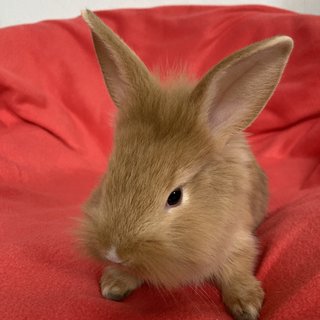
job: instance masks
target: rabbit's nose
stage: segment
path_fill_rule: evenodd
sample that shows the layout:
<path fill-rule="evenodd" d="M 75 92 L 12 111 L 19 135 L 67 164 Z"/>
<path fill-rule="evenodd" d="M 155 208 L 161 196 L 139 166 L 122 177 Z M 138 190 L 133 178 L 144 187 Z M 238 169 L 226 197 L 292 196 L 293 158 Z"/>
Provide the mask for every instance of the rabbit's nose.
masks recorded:
<path fill-rule="evenodd" d="M 117 250 L 115 246 L 111 246 L 107 251 L 105 255 L 105 258 L 111 262 L 115 263 L 119 263 L 118 264 L 123 262 L 123 261 L 118 255 Z"/>

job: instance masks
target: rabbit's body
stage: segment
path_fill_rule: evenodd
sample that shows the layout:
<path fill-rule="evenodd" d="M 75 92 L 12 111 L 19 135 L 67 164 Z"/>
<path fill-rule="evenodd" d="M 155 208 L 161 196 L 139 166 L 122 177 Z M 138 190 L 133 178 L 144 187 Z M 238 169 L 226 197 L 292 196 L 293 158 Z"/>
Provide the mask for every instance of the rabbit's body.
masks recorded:
<path fill-rule="evenodd" d="M 280 37 L 256 44 L 228 58 L 211 71 L 198 83 L 181 80 L 162 86 L 125 44 L 92 13 L 87 12 L 83 15 L 91 27 L 98 57 L 104 73 L 106 84 L 118 108 L 113 152 L 109 161 L 108 171 L 86 204 L 83 228 L 83 238 L 91 253 L 101 259 L 117 263 L 107 269 L 101 279 L 102 294 L 111 299 L 120 300 L 145 281 L 155 285 L 170 288 L 186 284 L 196 284 L 212 279 L 221 288 L 224 301 L 236 319 L 256 319 L 264 296 L 259 281 L 253 276 L 257 250 L 257 242 L 253 232 L 266 214 L 267 194 L 266 179 L 250 149 L 242 132 L 253 120 L 266 104 L 279 79 L 292 47 L 292 41 L 286 37 Z M 272 58 L 276 60 L 275 65 L 270 69 Z"/>

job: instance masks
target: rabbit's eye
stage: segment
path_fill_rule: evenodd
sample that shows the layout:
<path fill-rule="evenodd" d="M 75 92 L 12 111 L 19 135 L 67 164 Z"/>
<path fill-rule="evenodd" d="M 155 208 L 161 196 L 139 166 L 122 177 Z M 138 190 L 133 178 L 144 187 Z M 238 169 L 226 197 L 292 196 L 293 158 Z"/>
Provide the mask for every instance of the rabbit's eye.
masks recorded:
<path fill-rule="evenodd" d="M 173 191 L 172 191 L 167 200 L 167 206 L 171 206 L 170 207 L 179 205 L 181 201 L 182 197 L 182 192 L 181 188 L 178 188 Z"/>

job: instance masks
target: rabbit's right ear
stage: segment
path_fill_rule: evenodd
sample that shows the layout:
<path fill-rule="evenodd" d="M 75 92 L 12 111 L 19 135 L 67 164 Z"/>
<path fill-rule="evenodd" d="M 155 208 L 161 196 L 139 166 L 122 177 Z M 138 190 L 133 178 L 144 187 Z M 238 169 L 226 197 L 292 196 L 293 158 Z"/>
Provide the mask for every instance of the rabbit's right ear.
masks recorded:
<path fill-rule="evenodd" d="M 105 83 L 113 100 L 117 107 L 121 108 L 125 102 L 133 99 L 133 95 L 143 92 L 151 85 L 152 80 L 149 72 L 147 68 L 144 64 L 130 48 L 107 26 L 103 22 L 102 20 L 89 10 L 82 11 L 82 16 L 91 29 L 95 49 L 103 74 Z"/>

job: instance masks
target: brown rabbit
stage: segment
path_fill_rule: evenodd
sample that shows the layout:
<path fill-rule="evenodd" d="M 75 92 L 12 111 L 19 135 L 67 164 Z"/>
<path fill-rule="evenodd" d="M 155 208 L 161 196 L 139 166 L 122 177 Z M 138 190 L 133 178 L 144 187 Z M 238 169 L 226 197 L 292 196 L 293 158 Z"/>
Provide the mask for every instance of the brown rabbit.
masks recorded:
<path fill-rule="evenodd" d="M 86 10 L 82 16 L 91 28 L 96 52 L 109 93 L 119 109 L 116 123 L 114 149 L 109 162 L 108 170 L 84 207 L 85 214 L 82 227 L 82 239 L 91 254 L 112 264 L 103 274 L 101 280 L 101 292 L 104 297 L 115 300 L 121 300 L 144 282 L 170 289 L 179 285 L 198 284 L 206 280 L 213 281 L 221 288 L 223 300 L 235 319 L 257 319 L 264 295 L 260 282 L 253 276 L 257 253 L 257 240 L 253 233 L 266 214 L 267 185 L 265 176 L 256 161 L 242 133 L 258 115 L 266 104 L 278 83 L 293 46 L 293 40 L 286 36 L 279 36 L 256 43 L 231 55 L 211 70 L 196 84 L 180 79 L 168 86 L 160 83 L 126 44 L 92 12 Z"/>

